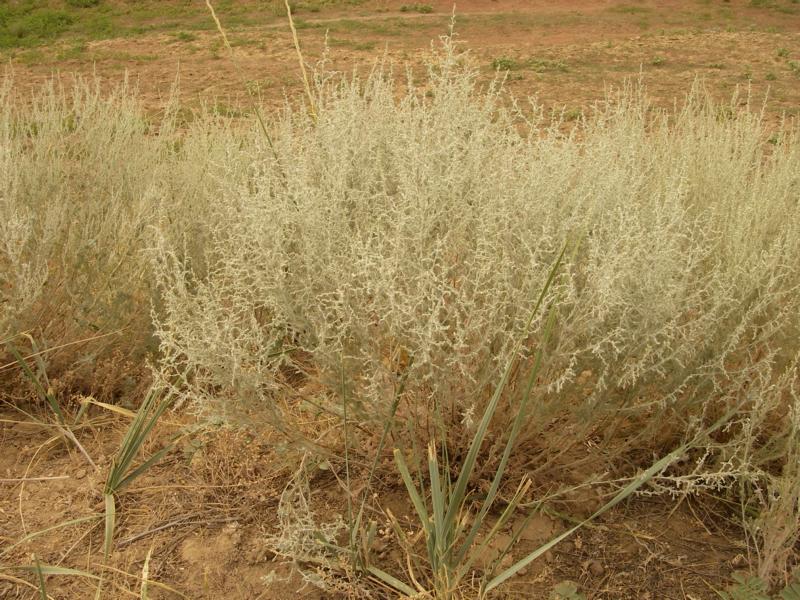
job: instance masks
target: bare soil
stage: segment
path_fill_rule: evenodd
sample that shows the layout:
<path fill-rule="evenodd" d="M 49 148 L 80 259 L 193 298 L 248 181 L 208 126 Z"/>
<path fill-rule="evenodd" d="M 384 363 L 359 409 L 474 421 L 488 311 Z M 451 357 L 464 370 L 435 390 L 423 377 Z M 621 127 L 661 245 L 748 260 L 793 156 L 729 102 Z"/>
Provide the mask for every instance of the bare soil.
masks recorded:
<path fill-rule="evenodd" d="M 170 414 L 159 427 L 143 454 L 153 453 L 181 429 L 185 434 L 168 456 L 118 497 L 115 549 L 108 562 L 103 557 L 102 491 L 106 472 L 122 438 L 128 418 L 97 408 L 76 435 L 97 466 L 95 470 L 80 452 L 8 406 L 0 415 L 0 564 L 15 567 L 40 563 L 69 567 L 104 576 L 103 598 L 139 597 L 144 563 L 149 553 L 149 598 L 240 599 L 345 598 L 354 588 L 343 571 L 319 571 L 334 587 L 324 592 L 306 581 L 301 572 L 317 574 L 317 565 L 277 555 L 267 539 L 278 532 L 276 513 L 281 493 L 299 461 L 297 454 L 283 452 L 274 432 L 205 427 L 192 433 L 193 418 Z M 721 503 L 688 498 L 678 505 L 655 498 L 639 497 L 608 513 L 551 550 L 503 587 L 500 598 L 548 598 L 555 585 L 572 580 L 587 598 L 717 599 L 714 589 L 725 589 L 735 571 L 748 569 L 747 550 L 729 509 Z M 416 531 L 411 508 L 399 479 L 384 479 L 376 482 L 368 516 L 378 522 L 379 538 L 373 547 L 375 558 L 384 569 L 406 578 L 404 556 L 388 529 L 387 508 L 410 531 Z M 598 492 L 591 490 L 550 505 L 526 524 L 521 517 L 513 521 L 501 539 L 509 540 L 518 527 L 524 529 L 511 555 L 518 558 L 542 545 L 598 505 Z M 345 496 L 338 480 L 344 478 L 344 464 L 332 459 L 323 468 L 310 469 L 312 507 L 320 523 L 346 515 Z M 38 598 L 35 575 L 12 567 L 0 572 L 0 598 Z M 98 582 L 77 576 L 49 576 L 46 589 L 52 598 L 92 598 Z M 375 582 L 361 583 L 377 598 L 398 597 Z M 496 549 L 491 546 L 477 562 L 478 568 L 490 566 Z M 46 420 L 43 407 L 24 407 Z M 61 524 L 65 526 L 37 535 L 31 535 Z M 95 514 L 96 519 L 68 524 Z"/>
<path fill-rule="evenodd" d="M 656 102 L 667 107 L 685 96 L 693 81 L 700 78 L 715 95 L 728 100 L 738 87 L 759 102 L 769 97 L 768 110 L 772 116 L 800 114 L 800 6 L 790 0 L 751 2 L 747 0 L 632 0 L 568 0 L 557 2 L 538 0 L 473 0 L 456 5 L 455 27 L 459 40 L 470 50 L 487 79 L 493 77 L 495 59 L 510 58 L 520 65 L 509 73 L 508 88 L 515 96 L 535 96 L 547 106 L 574 111 L 587 108 L 608 90 L 632 78 L 641 79 Z M 75 40 L 63 40 L 44 49 L 0 52 L 0 59 L 10 59 L 17 86 L 35 87 L 54 76 L 69 80 L 76 72 L 117 82 L 126 74 L 137 85 L 148 106 L 161 108 L 177 82 L 181 101 L 190 106 L 216 99 L 223 107 L 242 107 L 247 86 L 258 90 L 264 101 L 275 106 L 301 89 L 297 59 L 285 18 L 253 1 L 249 25 L 233 25 L 228 32 L 234 48 L 235 64 L 223 47 L 217 29 L 195 30 L 186 42 L 173 33 L 158 32 L 90 42 L 70 54 Z M 375 0 L 354 4 L 323 4 L 316 13 L 300 10 L 296 16 L 305 59 L 313 65 L 322 55 L 326 36 L 331 47 L 332 67 L 344 72 L 367 69 L 384 54 L 392 61 L 419 70 L 433 40 L 448 31 L 454 5 L 442 0 L 431 1 L 432 13 L 402 12 L 403 1 Z M 226 10 L 217 11 L 226 27 Z M 201 15 L 205 4 L 197 1 L 197 10 Z M 234 23 L 243 21 L 240 13 Z"/>

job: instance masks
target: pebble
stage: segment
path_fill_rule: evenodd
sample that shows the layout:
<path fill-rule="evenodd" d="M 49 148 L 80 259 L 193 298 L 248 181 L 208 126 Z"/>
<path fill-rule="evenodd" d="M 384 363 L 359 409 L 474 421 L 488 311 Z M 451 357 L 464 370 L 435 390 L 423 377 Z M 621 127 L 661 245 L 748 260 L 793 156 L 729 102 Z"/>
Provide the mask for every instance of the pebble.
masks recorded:
<path fill-rule="evenodd" d="M 603 565 L 597 560 L 593 560 L 589 562 L 588 569 L 591 574 L 595 577 L 601 577 L 605 572 Z"/>
<path fill-rule="evenodd" d="M 737 554 L 731 561 L 731 565 L 735 568 L 740 569 L 748 566 L 748 562 L 746 558 L 741 554 Z"/>

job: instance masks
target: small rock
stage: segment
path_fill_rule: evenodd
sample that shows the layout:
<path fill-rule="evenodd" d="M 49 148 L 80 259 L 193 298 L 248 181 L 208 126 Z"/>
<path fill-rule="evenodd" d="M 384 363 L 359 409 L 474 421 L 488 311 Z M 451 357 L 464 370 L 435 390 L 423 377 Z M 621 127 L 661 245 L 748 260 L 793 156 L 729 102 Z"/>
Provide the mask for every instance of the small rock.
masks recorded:
<path fill-rule="evenodd" d="M 535 543 L 539 545 L 543 544 L 552 538 L 558 530 L 556 522 L 545 514 L 539 513 L 530 518 L 520 519 L 512 526 L 512 531 L 518 535 L 519 539 Z"/>
<path fill-rule="evenodd" d="M 748 566 L 748 560 L 742 554 L 738 554 L 730 561 L 733 568 L 740 569 Z"/>
<path fill-rule="evenodd" d="M 500 556 L 503 551 L 508 547 L 512 540 L 511 536 L 503 534 L 497 534 L 488 543 L 475 560 L 475 566 L 482 571 L 486 571 Z M 501 567 L 507 567 L 513 565 L 513 559 L 510 553 L 506 553 L 501 559 L 499 565 Z"/>
<path fill-rule="evenodd" d="M 602 576 L 605 572 L 603 565 L 597 560 L 591 560 L 588 565 L 588 569 L 592 576 L 597 577 Z"/>

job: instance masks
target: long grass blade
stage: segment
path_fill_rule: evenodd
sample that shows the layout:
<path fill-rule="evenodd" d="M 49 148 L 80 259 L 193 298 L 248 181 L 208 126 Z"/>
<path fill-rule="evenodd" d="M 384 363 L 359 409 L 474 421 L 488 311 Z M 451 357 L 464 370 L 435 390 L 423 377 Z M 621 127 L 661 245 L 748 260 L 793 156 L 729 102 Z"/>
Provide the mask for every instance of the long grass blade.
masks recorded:
<path fill-rule="evenodd" d="M 417 592 L 411 587 L 384 571 L 374 566 L 368 566 L 367 571 L 374 576 L 397 591 L 402 593 L 409 597 L 413 597 L 417 596 Z"/>
<path fill-rule="evenodd" d="M 387 416 L 384 420 L 384 427 L 378 443 L 376 452 L 367 475 L 366 484 L 368 490 L 381 457 L 389 433 L 394 426 L 396 414 L 399 407 L 399 403 L 403 393 L 413 360 L 413 355 L 409 360 L 407 368 L 395 390 L 393 399 Z M 360 527 L 366 504 L 367 495 L 365 494 L 362 498 L 358 513 L 353 527 L 357 532 Z"/>
<path fill-rule="evenodd" d="M 260 108 L 253 93 L 249 91 L 250 87 L 246 83 L 244 74 L 241 65 L 236 59 L 235 54 L 222 25 L 210 0 L 205 0 L 218 31 L 222 37 L 224 45 L 228 51 L 236 72 L 239 77 L 242 89 L 246 90 L 251 100 L 251 104 L 262 132 L 267 142 L 274 159 L 277 167 L 281 173 L 281 177 L 285 180 L 286 176 L 282 169 L 278 155 Z"/>
<path fill-rule="evenodd" d="M 117 493 L 159 460 L 173 447 L 175 440 L 157 452 L 136 469 L 131 470 L 131 466 L 147 437 L 170 404 L 172 399 L 170 395 L 161 400 L 152 411 L 151 407 L 155 401 L 155 392 L 151 390 L 137 412 L 121 444 L 119 452 L 110 470 L 106 485 L 106 493 Z"/>
<path fill-rule="evenodd" d="M 499 491 L 507 465 L 526 417 L 531 394 L 541 368 L 544 351 L 552 333 L 555 323 L 555 307 L 550 311 L 540 345 L 537 351 L 533 366 L 529 375 L 525 389 L 500 461 L 490 487 L 470 530 L 457 553 L 458 561 L 462 561 L 471 546 L 485 517 L 489 512 Z"/>
<path fill-rule="evenodd" d="M 609 510 L 627 498 L 646 482 L 681 456 L 686 446 L 670 453 L 655 463 L 626 486 L 606 504 L 586 519 L 577 525 L 557 536 L 493 578 L 486 584 L 485 591 L 490 591 L 498 586 L 562 541 L 567 538 L 600 515 Z"/>
<path fill-rule="evenodd" d="M 34 352 L 25 356 L 23 360 L 39 357 L 52 352 L 68 347 L 84 343 L 119 334 L 124 330 L 120 329 L 118 330 L 81 339 L 46 348 L 42 350 L 35 349 Z M 0 372 L 10 368 L 19 363 L 16 359 L 15 361 L 0 365 Z M 6 344 L 8 341 L 17 337 L 25 336 L 31 339 L 27 332 L 25 332 L 11 337 L 6 340 L 0 340 L 0 344 Z"/>
<path fill-rule="evenodd" d="M 31 540 L 55 530 L 77 524 L 98 519 L 104 516 L 101 514 L 96 514 L 71 520 L 28 534 L 9 546 L 3 549 L 0 553 L 0 557 L 4 556 L 10 552 L 15 548 Z"/>
<path fill-rule="evenodd" d="M 422 526 L 431 538 L 430 523 L 427 510 L 425 504 L 413 482 L 401 451 L 395 448 L 394 453 L 395 463 L 396 463 L 411 500 Z"/>
<path fill-rule="evenodd" d="M 152 556 L 153 549 L 152 545 L 146 556 L 142 570 L 141 578 L 142 580 L 140 590 L 140 600 L 148 600 L 149 568 L 151 556 Z"/>
<path fill-rule="evenodd" d="M 174 442 L 172 442 L 160 449 L 149 458 L 136 468 L 131 471 L 128 475 L 120 479 L 115 489 L 115 493 L 121 491 L 147 470 L 162 459 L 168 452 L 172 450 L 174 446 Z"/>
<path fill-rule="evenodd" d="M 38 586 L 38 590 L 40 595 L 40 600 L 47 600 L 48 598 L 44 576 L 40 562 L 36 556 L 34 556 L 35 564 L 35 569 L 37 577 Z"/>
<path fill-rule="evenodd" d="M 104 498 L 105 510 L 104 552 L 104 556 L 106 560 L 109 558 L 112 546 L 115 527 L 116 511 L 115 499 L 113 494 L 105 494 Z"/>
<path fill-rule="evenodd" d="M 732 408 L 712 425 L 696 435 L 693 440 L 672 451 L 636 477 L 608 502 L 588 517 L 573 527 L 531 553 L 489 581 L 484 589 L 487 593 L 498 586 L 560 542 L 567 538 L 587 524 L 628 498 L 643 485 L 681 456 L 690 448 L 696 445 L 701 438 L 717 430 L 730 420 L 741 408 L 744 403 L 743 401 Z"/>
<path fill-rule="evenodd" d="M 460 561 L 455 564 L 460 564 L 455 580 L 456 582 L 460 581 L 468 572 L 474 562 L 478 558 L 507 523 L 518 507 L 521 500 L 530 488 L 531 484 L 531 480 L 525 480 L 518 487 L 514 495 L 490 530 L 485 536 L 482 541 L 469 555 L 466 561 Z M 499 562 L 510 550 L 514 543 L 514 537 L 511 542 L 499 552 L 496 562 Z"/>
<path fill-rule="evenodd" d="M 312 93 L 306 68 L 299 42 L 299 38 L 292 15 L 291 6 L 288 0 L 284 0 L 286 10 L 294 45 L 296 51 L 301 72 L 303 79 L 305 92 L 309 102 L 309 114 L 315 124 L 318 119 L 317 112 L 315 106 L 315 101 Z"/>
<path fill-rule="evenodd" d="M 97 575 L 81 570 L 43 564 L 39 564 L 37 559 L 37 564 L 5 567 L 0 567 L 0 570 L 23 570 L 44 575 L 67 576 L 77 576 L 97 580 L 101 579 Z"/>
<path fill-rule="evenodd" d="M 435 540 L 434 546 L 435 554 L 431 556 L 432 568 L 436 571 L 440 562 L 445 559 L 445 554 L 450 536 L 448 531 L 444 529 L 444 514 L 446 502 L 445 497 L 446 492 L 442 487 L 442 483 L 440 479 L 440 470 L 435 446 L 432 443 L 428 448 L 428 464 L 430 480 L 430 488 L 433 517 L 433 529 Z"/>
<path fill-rule="evenodd" d="M 13 344 L 9 342 L 7 347 L 22 369 L 26 377 L 31 383 L 41 399 L 47 402 L 56 416 L 60 425 L 65 425 L 64 414 L 54 396 L 43 387 L 38 377 L 33 372 L 27 362 L 21 355 Z"/>
<path fill-rule="evenodd" d="M 353 504 L 350 465 L 350 446 L 351 442 L 349 425 L 348 420 L 348 405 L 347 388 L 345 378 L 345 370 L 343 357 L 340 357 L 340 380 L 342 404 L 343 416 L 343 430 L 345 446 L 344 450 L 346 499 L 347 511 L 347 522 L 350 527 L 349 538 L 351 553 L 355 554 L 355 544 L 356 530 L 353 518 Z M 355 555 L 351 558 L 355 559 Z"/>

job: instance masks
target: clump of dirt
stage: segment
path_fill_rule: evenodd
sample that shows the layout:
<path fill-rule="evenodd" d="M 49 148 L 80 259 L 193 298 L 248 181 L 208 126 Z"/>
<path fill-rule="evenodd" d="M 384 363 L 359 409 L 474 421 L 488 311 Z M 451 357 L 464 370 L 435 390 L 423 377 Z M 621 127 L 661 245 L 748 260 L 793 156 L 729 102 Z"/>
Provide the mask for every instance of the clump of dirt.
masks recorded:
<path fill-rule="evenodd" d="M 192 417 L 170 414 L 160 423 L 144 454 L 152 453 L 178 432 L 187 432 L 174 450 L 119 496 L 114 550 L 109 560 L 103 560 L 102 490 L 105 473 L 129 422 L 123 415 L 96 409 L 76 435 L 99 469 L 94 470 L 82 454 L 53 435 L 52 431 L 21 417 L 20 413 L 6 408 L 0 417 L 0 530 L 2 537 L 1 563 L 10 569 L 0 572 L 0 594 L 4 598 L 27 598 L 37 586 L 31 573 L 14 568 L 32 564 L 34 557 L 44 564 L 75 568 L 104 578 L 105 598 L 140 593 L 142 569 L 149 554 L 150 598 L 230 598 L 336 598 L 358 589 L 377 598 L 394 596 L 369 581 L 355 586 L 335 564 L 321 572 L 318 565 L 298 563 L 277 555 L 267 541 L 276 534 L 278 500 L 296 465 L 296 457 L 286 454 L 274 433 L 199 426 Z M 723 523 L 714 529 L 696 515 L 704 508 L 688 498 L 677 507 L 655 499 L 635 499 L 596 520 L 525 568 L 503 589 L 502 597 L 545 597 L 562 581 L 573 581 L 587 598 L 650 598 L 716 598 L 710 587 L 724 588 L 734 570 L 747 566 L 740 534 Z M 389 510 L 409 532 L 419 529 L 404 490 L 391 477 L 375 482 L 368 509 L 381 530 L 373 550 L 375 561 L 399 578 L 406 578 L 406 560 L 385 516 Z M 491 568 L 502 547 L 517 540 L 505 562 L 516 561 L 570 527 L 575 517 L 549 506 L 526 520 L 523 515 L 513 519 L 477 562 L 478 570 Z M 314 467 L 310 480 L 312 510 L 323 520 L 345 513 L 346 499 L 335 464 Z M 93 595 L 97 581 L 81 577 L 48 576 L 46 589 L 53 598 L 84 598 Z M 314 581 L 329 581 L 328 590 L 315 587 Z"/>

